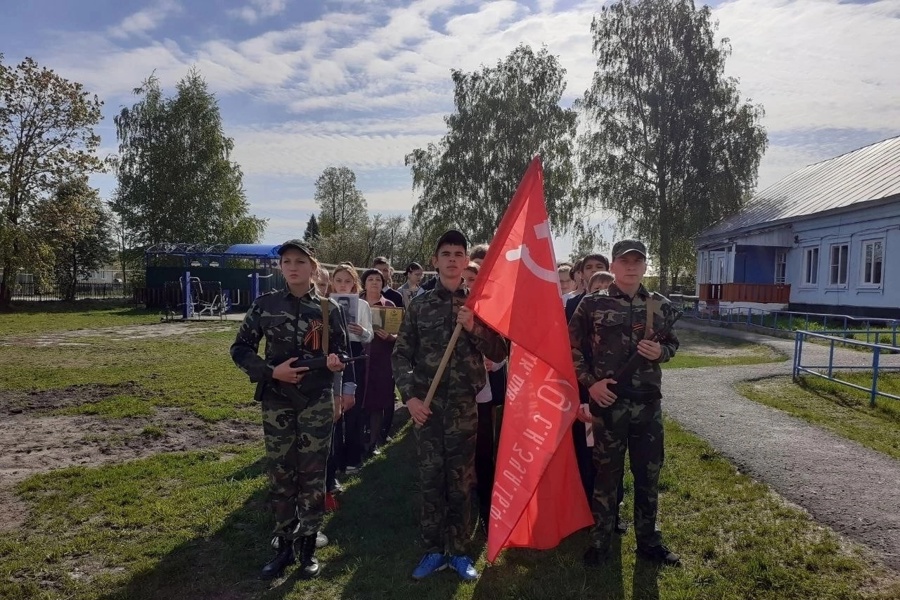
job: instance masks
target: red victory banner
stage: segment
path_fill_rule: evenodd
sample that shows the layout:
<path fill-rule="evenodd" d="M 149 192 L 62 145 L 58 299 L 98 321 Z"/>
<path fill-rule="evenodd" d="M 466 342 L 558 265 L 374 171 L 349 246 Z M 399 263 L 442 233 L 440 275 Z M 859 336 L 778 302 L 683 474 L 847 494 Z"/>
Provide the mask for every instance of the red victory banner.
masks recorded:
<path fill-rule="evenodd" d="M 529 166 L 502 220 L 467 303 L 481 320 L 512 342 L 507 393 L 493 489 L 487 559 L 493 562 L 504 547 L 553 548 L 567 535 L 593 523 L 578 472 L 570 429 L 580 406 L 564 308 L 561 302 L 555 258 L 543 190 L 543 172 L 540 157 L 535 157 Z"/>

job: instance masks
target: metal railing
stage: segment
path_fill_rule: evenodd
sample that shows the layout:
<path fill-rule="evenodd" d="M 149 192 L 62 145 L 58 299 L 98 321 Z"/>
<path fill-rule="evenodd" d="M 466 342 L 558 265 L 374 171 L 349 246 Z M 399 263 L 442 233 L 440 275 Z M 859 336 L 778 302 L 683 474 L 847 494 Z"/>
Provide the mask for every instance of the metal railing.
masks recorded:
<path fill-rule="evenodd" d="M 859 341 L 810 331 L 798 330 L 795 335 L 795 341 L 793 367 L 793 380 L 797 381 L 801 373 L 812 375 L 868 393 L 870 397 L 870 406 L 875 406 L 876 398 L 879 396 L 900 401 L 900 396 L 887 393 L 878 390 L 878 378 L 881 371 L 895 371 L 900 370 L 900 366 L 881 366 L 880 361 L 882 352 L 889 353 L 896 353 L 896 347 Z M 860 366 L 834 365 L 834 351 L 836 343 L 855 345 L 867 348 L 872 350 L 872 365 Z M 802 361 L 803 344 L 807 337 L 826 341 L 830 344 L 828 365 L 804 365 Z M 872 370 L 872 385 L 868 388 L 851 382 L 836 378 L 834 374 L 835 368 L 843 371 L 856 370 Z M 850 331 L 843 333 L 853 333 Z"/>
<path fill-rule="evenodd" d="M 802 329 L 808 330 L 811 324 L 821 324 L 824 330 L 818 333 L 840 333 L 845 332 L 849 335 L 866 335 L 866 341 L 873 337 L 878 341 L 881 335 L 891 335 L 891 346 L 898 347 L 898 331 L 900 331 L 900 320 L 883 318 L 855 317 L 847 315 L 790 311 L 781 310 L 773 311 L 750 307 L 721 307 L 714 313 L 710 311 L 703 312 L 696 310 L 687 312 L 686 315 L 702 320 L 718 321 L 725 323 L 744 324 L 772 330 L 791 331 Z M 839 323 L 843 329 L 837 329 Z"/>
<path fill-rule="evenodd" d="M 75 285 L 75 300 L 82 300 L 93 299 L 97 300 L 126 298 L 131 295 L 133 287 L 130 283 L 126 285 L 119 283 L 98 283 L 80 282 Z M 61 301 L 66 294 L 55 286 L 39 286 L 33 283 L 18 283 L 12 289 L 11 298 L 15 301 Z"/>

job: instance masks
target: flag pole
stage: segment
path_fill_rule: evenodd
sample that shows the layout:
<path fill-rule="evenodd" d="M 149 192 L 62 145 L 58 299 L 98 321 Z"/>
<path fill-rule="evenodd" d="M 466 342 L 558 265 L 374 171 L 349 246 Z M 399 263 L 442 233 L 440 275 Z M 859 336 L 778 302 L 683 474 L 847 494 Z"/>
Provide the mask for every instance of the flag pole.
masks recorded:
<path fill-rule="evenodd" d="M 438 386 L 454 349 L 462 329 L 462 323 L 457 323 L 432 382 L 424 402 L 425 408 L 429 407 L 436 392 Z"/>

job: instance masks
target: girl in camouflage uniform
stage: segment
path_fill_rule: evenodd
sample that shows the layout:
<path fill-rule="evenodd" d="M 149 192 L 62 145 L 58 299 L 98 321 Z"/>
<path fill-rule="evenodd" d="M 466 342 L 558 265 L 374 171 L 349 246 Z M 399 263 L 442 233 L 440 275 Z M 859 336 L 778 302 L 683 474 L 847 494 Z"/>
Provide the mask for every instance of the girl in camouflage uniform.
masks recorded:
<path fill-rule="evenodd" d="M 276 522 L 274 531 L 277 556 L 263 567 L 263 578 L 279 577 L 299 554 L 303 577 L 318 575 L 319 565 L 315 558 L 316 538 L 324 516 L 326 466 L 330 447 L 333 422 L 340 412 L 336 397 L 342 393 L 340 374 L 344 367 L 337 355 L 347 354 L 347 331 L 340 307 L 330 299 L 327 324 L 323 318 L 323 300 L 311 283 L 318 266 L 311 248 L 299 240 L 290 240 L 277 249 L 287 289 L 266 293 L 254 301 L 245 318 L 230 352 L 233 360 L 257 385 L 255 398 L 262 403 L 264 434 L 269 465 L 270 499 Z M 325 357 L 327 353 L 327 369 L 310 370 L 306 367 L 292 367 L 294 361 Z M 258 355 L 259 343 L 266 338 L 265 360 Z M 324 347 L 326 325 L 328 329 L 328 348 Z"/>

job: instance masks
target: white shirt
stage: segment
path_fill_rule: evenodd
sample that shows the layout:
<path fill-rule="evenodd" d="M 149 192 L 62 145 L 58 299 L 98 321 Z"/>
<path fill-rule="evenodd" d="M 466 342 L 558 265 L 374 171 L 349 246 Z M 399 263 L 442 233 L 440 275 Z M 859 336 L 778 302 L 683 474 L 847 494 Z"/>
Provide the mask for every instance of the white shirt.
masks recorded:
<path fill-rule="evenodd" d="M 476 396 L 476 403 L 490 403 L 493 399 L 489 378 L 484 387 L 480 390 Z M 494 363 L 490 370 L 491 372 L 495 372 L 501 369 L 506 363 L 506 359 L 498 363 Z"/>
<path fill-rule="evenodd" d="M 371 342 L 374 336 L 371 311 L 369 304 L 365 300 L 361 298 L 358 303 L 357 314 L 357 324 L 363 328 L 363 335 L 357 335 L 353 333 L 349 333 L 349 340 L 365 344 Z"/>

